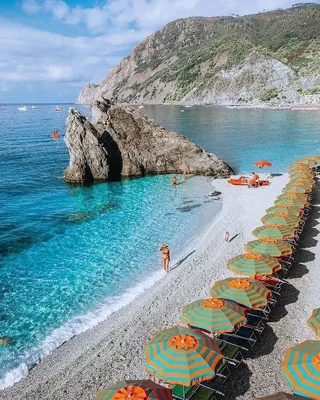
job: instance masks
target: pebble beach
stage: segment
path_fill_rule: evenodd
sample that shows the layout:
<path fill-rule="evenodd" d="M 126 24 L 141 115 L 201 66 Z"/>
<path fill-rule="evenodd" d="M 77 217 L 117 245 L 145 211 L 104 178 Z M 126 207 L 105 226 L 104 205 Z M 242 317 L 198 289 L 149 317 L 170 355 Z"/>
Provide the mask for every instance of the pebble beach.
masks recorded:
<path fill-rule="evenodd" d="M 188 249 L 181 259 L 173 265 L 169 274 L 164 274 L 157 283 L 139 296 L 131 303 L 113 314 L 94 328 L 76 336 L 57 349 L 29 371 L 27 377 L 11 387 L 0 392 L 0 400 L 16 399 L 85 400 L 93 399 L 98 391 L 122 379 L 142 379 L 150 377 L 144 368 L 144 346 L 156 331 L 179 323 L 180 312 L 183 306 L 194 300 L 209 297 L 209 289 L 216 281 L 233 275 L 227 268 L 227 262 L 231 257 L 243 253 L 245 243 L 254 239 L 251 233 L 257 226 L 261 225 L 260 220 L 267 208 L 271 206 L 289 179 L 288 174 L 273 177 L 270 186 L 253 189 L 228 185 L 226 180 L 216 180 L 212 182 L 214 189 L 222 192 L 220 212 L 212 218 L 212 223 L 204 235 Z M 319 279 L 319 259 L 320 253 L 318 221 L 320 217 L 320 189 L 316 187 L 311 211 L 295 255 L 294 263 L 286 278 L 286 282 L 266 327 L 254 349 L 245 355 L 245 361 L 235 370 L 222 388 L 226 399 L 250 400 L 255 396 L 267 395 L 281 390 L 290 391 L 280 374 L 280 368 L 286 349 L 305 339 L 315 339 L 314 332 L 305 324 L 313 309 L 319 306 L 318 286 L 316 283 Z M 223 235 L 227 230 L 230 234 L 230 241 L 226 242 Z M 180 234 L 187 235 L 187 231 Z"/>

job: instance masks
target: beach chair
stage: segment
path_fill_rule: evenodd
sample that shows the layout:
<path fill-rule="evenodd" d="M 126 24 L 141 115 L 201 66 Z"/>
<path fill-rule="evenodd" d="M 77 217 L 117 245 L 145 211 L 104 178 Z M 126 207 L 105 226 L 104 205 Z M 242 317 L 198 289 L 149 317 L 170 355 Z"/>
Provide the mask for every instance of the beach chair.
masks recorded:
<path fill-rule="evenodd" d="M 181 385 L 173 385 L 175 386 L 171 387 L 172 391 L 172 395 L 174 399 L 179 400 L 189 400 L 196 392 L 199 388 L 199 385 L 189 386 L 190 387 L 185 387 Z"/>
<path fill-rule="evenodd" d="M 213 379 L 206 381 L 201 382 L 200 385 L 211 390 L 216 393 L 224 397 L 224 393 L 219 390 L 220 388 L 225 382 L 229 377 L 231 374 L 231 372 L 228 365 L 228 361 L 225 359 L 222 360 L 216 371 L 216 375 Z"/>
<path fill-rule="evenodd" d="M 240 365 L 243 360 L 243 356 L 241 351 L 242 347 L 226 342 L 222 340 L 217 340 L 220 350 L 224 358 L 231 364 L 237 367 Z"/>
<path fill-rule="evenodd" d="M 264 331 L 265 327 L 264 321 L 261 317 L 254 315 L 250 314 L 252 315 L 247 315 L 247 322 L 245 326 L 252 329 L 260 334 Z"/>
<path fill-rule="evenodd" d="M 231 333 L 223 333 L 219 335 L 219 339 L 224 340 L 225 342 L 237 345 L 241 345 L 246 348 L 246 351 L 250 349 L 256 344 L 257 340 L 254 329 L 244 326 Z"/>

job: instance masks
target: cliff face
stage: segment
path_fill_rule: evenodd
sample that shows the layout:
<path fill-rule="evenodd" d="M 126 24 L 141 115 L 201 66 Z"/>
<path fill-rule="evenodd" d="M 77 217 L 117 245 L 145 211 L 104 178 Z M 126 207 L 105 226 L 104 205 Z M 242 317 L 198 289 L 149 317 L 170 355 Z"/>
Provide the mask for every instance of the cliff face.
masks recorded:
<path fill-rule="evenodd" d="M 92 124 L 77 111 L 70 109 L 67 121 L 66 142 L 70 155 L 70 163 L 64 174 L 65 180 L 69 182 L 91 182 L 95 180 L 101 180 L 116 179 L 122 176 L 136 176 L 148 174 L 179 173 L 186 170 L 191 174 L 198 174 L 216 177 L 227 177 L 233 172 L 225 163 L 213 154 L 207 152 L 197 146 L 184 136 L 170 131 L 159 126 L 146 116 L 134 111 L 128 107 L 112 105 L 101 97 L 92 107 Z"/>
<path fill-rule="evenodd" d="M 320 6 L 316 4 L 306 4 L 287 9 L 241 17 L 204 18 L 200 17 L 181 19 L 170 23 L 135 46 L 129 56 L 123 59 L 98 86 L 87 85 L 82 91 L 77 101 L 81 103 L 91 104 L 93 100 L 102 95 L 120 102 L 133 103 L 161 103 L 232 104 L 259 103 L 294 104 L 315 102 L 320 92 Z"/>

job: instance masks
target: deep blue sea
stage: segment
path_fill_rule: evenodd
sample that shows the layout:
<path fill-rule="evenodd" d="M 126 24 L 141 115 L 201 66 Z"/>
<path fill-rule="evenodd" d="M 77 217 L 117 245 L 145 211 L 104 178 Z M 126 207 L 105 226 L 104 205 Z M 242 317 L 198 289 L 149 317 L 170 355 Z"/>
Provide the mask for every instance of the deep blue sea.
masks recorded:
<path fill-rule="evenodd" d="M 0 347 L 0 388 L 10 385 L 26 373 L 29 366 L 74 335 L 93 326 L 134 298 L 164 276 L 160 266 L 159 244 L 169 242 L 175 263 L 202 233 L 220 209 L 218 203 L 208 200 L 207 195 L 212 188 L 210 179 L 198 177 L 189 179 L 175 189 L 170 188 L 171 176 L 155 176 L 94 185 L 86 187 L 67 185 L 61 178 L 63 170 L 68 165 L 68 153 L 62 138 L 54 140 L 48 136 L 56 128 L 63 134 L 69 105 L 61 105 L 62 112 L 54 112 L 55 105 L 38 105 L 38 110 L 18 111 L 18 105 L 0 105 L 0 336 L 10 336 L 14 340 L 6 347 Z M 267 159 L 273 162 L 272 172 L 285 172 L 291 162 L 309 154 L 320 153 L 320 112 L 296 111 L 265 111 L 237 110 L 210 107 L 146 106 L 143 111 L 156 121 L 170 129 L 184 134 L 201 146 L 222 158 L 238 172 L 251 172 L 253 162 L 259 159 Z M 88 107 L 75 106 L 87 115 Z"/>

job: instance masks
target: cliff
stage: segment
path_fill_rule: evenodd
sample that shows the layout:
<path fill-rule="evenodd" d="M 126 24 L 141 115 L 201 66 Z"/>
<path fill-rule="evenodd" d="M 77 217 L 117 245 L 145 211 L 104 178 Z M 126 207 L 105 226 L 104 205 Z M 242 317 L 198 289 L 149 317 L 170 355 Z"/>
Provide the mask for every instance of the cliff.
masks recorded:
<path fill-rule="evenodd" d="M 289 9 L 262 13 L 252 15 L 209 18 L 199 17 L 180 19 L 170 23 L 135 46 L 129 56 L 123 59 L 99 85 L 87 85 L 81 92 L 77 100 L 79 103 L 90 104 L 101 95 L 125 103 L 184 103 L 207 104 L 311 104 L 319 101 L 320 89 L 320 5 L 309 3 L 295 6 Z"/>
<path fill-rule="evenodd" d="M 64 171 L 64 179 L 69 182 L 89 183 L 95 180 L 119 179 L 125 177 L 139 176 L 149 174 L 180 173 L 185 170 L 190 174 L 198 174 L 224 178 L 229 176 L 232 172 L 231 168 L 213 154 L 207 152 L 194 144 L 184 136 L 170 131 L 161 127 L 140 112 L 136 112 L 126 106 L 113 105 L 103 98 L 99 98 L 92 107 L 92 121 L 90 122 L 77 111 L 70 109 L 67 121 L 67 127 L 65 141 L 69 151 L 70 159 L 69 167 Z"/>

